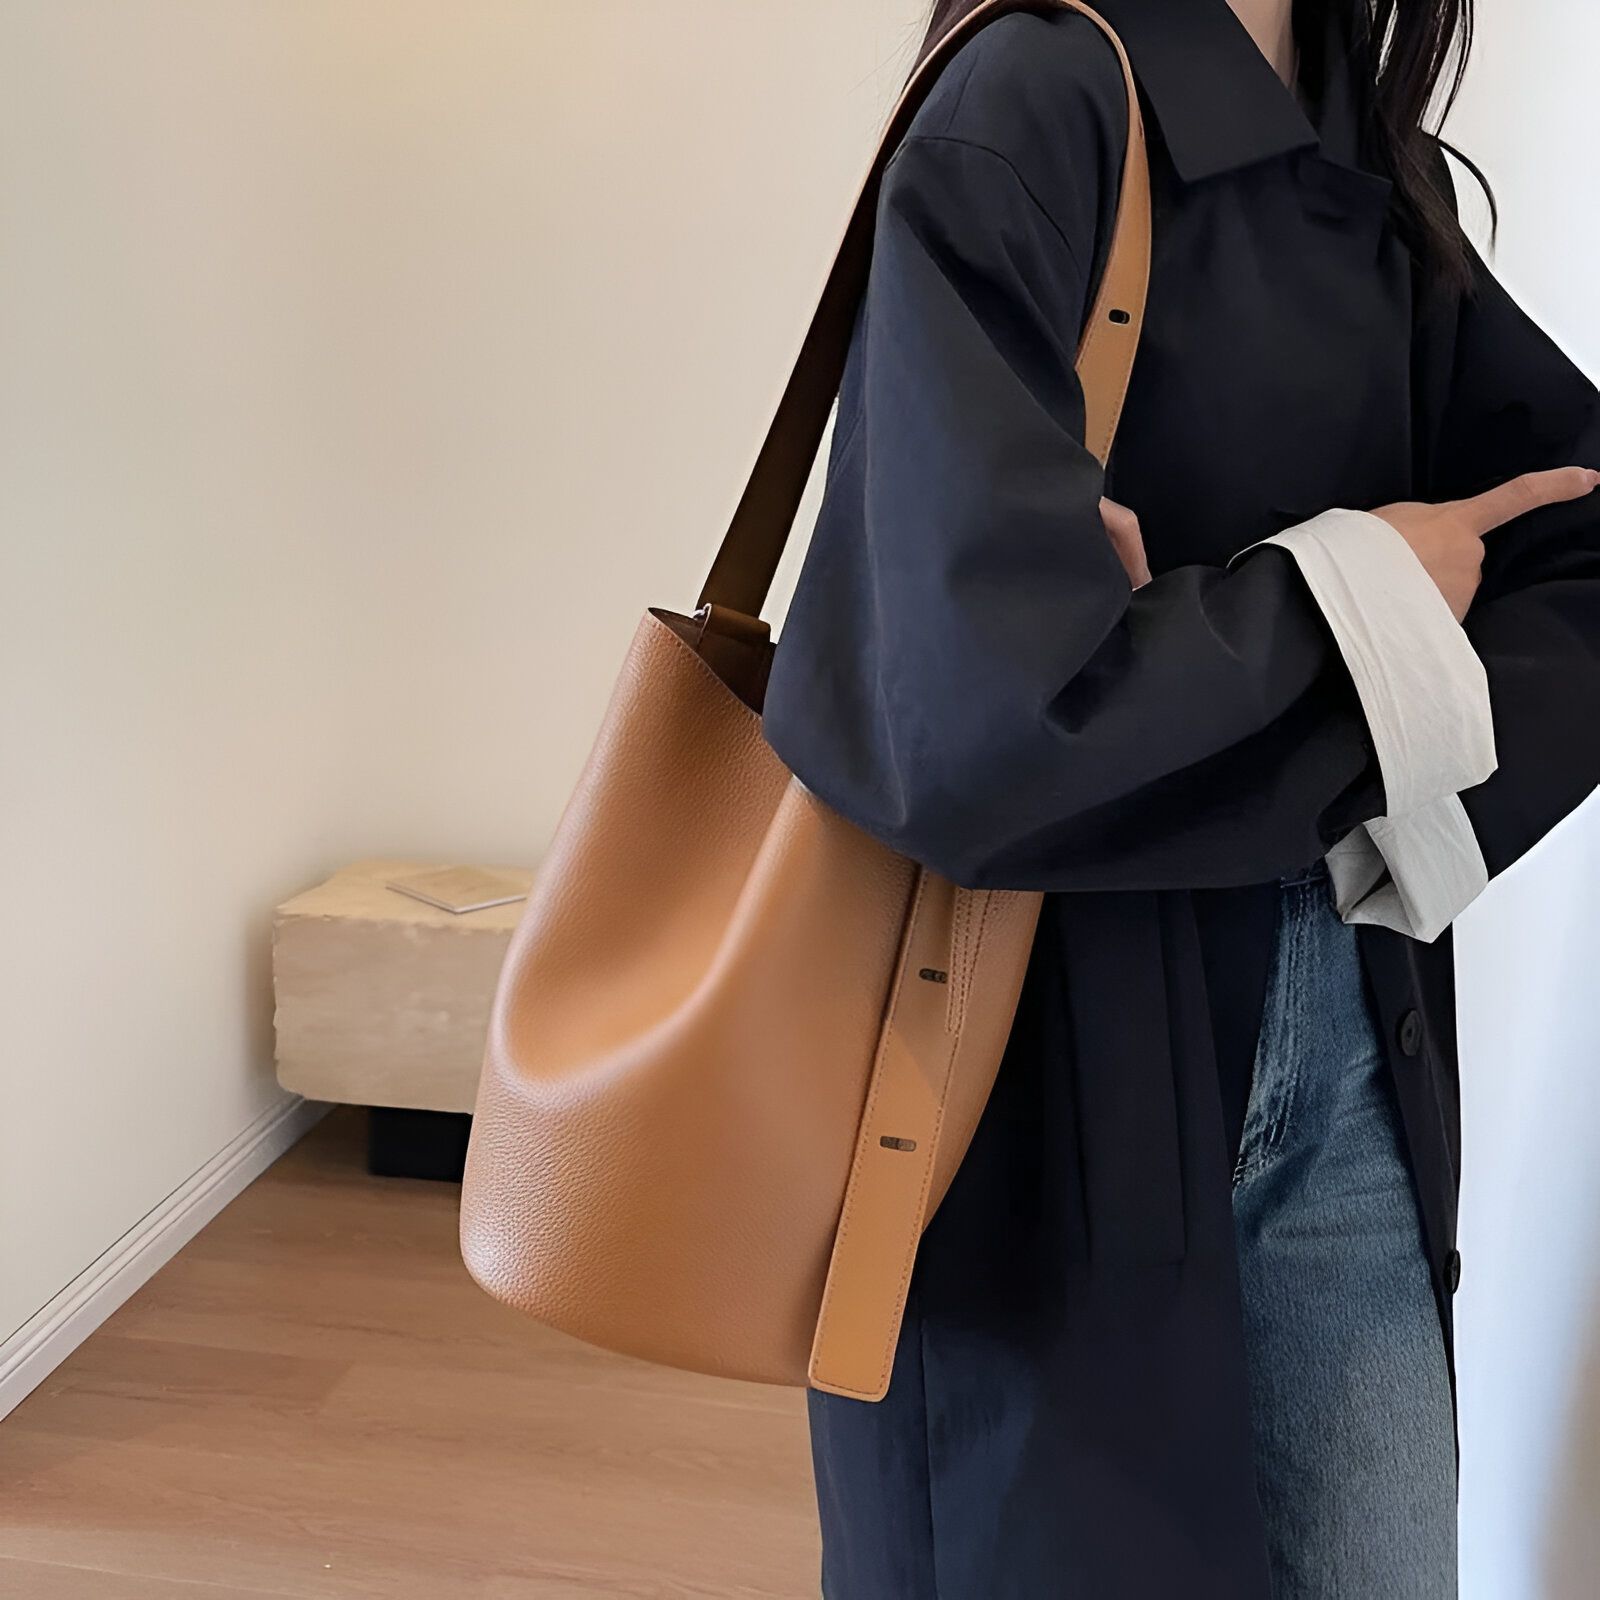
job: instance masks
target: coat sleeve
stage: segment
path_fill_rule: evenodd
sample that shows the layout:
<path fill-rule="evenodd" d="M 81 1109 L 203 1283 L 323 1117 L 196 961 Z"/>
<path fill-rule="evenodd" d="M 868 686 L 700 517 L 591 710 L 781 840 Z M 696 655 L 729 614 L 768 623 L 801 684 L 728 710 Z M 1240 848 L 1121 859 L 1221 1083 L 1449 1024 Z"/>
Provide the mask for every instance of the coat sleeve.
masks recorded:
<path fill-rule="evenodd" d="M 1359 700 L 1329 628 L 1290 555 L 1275 545 L 1252 551 L 1230 568 L 1183 565 L 1134 591 L 1100 521 L 1101 468 L 1083 446 L 1083 400 L 1073 363 L 1096 244 L 1063 232 L 1002 155 L 978 143 L 912 135 L 891 162 L 879 200 L 874 261 L 850 356 L 822 508 L 777 652 L 764 714 L 765 735 L 792 771 L 827 804 L 895 848 L 965 886 L 1044 889 L 1207 887 L 1262 881 L 1313 861 L 1349 830 L 1384 810 L 1383 783 Z"/>
<path fill-rule="evenodd" d="M 1492 875 L 1511 865 L 1600 785 L 1600 497 L 1593 496 L 1529 515 L 1487 536 L 1483 582 L 1465 620 L 1466 632 L 1487 671 L 1499 766 L 1490 779 L 1461 795 Z M 1475 289 L 1459 306 L 1445 403 L 1435 445 L 1433 496 L 1442 500 L 1475 493 L 1526 471 L 1572 465 L 1600 468 L 1600 394 L 1475 257 Z"/>

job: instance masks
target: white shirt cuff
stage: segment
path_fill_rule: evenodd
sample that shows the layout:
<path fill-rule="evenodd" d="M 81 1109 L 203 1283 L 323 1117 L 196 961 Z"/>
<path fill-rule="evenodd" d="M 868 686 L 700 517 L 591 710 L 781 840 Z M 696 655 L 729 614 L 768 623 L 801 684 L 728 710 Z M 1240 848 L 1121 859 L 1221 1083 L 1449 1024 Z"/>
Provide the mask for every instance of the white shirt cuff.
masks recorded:
<path fill-rule="evenodd" d="M 1485 860 L 1458 795 L 1448 795 L 1400 819 L 1376 818 L 1349 832 L 1326 856 L 1339 914 L 1345 922 L 1380 924 L 1425 942 L 1432 942 L 1488 884 Z"/>
<path fill-rule="evenodd" d="M 1357 690 L 1376 752 L 1386 794 L 1386 814 L 1352 831 L 1327 856 L 1341 917 L 1346 921 L 1379 923 L 1422 940 L 1432 941 L 1487 884 L 1487 867 L 1457 792 L 1485 781 L 1497 767 L 1486 673 L 1467 637 L 1423 565 L 1391 523 L 1369 513 L 1336 508 L 1260 542 L 1280 544 L 1291 554 L 1328 624 Z"/>

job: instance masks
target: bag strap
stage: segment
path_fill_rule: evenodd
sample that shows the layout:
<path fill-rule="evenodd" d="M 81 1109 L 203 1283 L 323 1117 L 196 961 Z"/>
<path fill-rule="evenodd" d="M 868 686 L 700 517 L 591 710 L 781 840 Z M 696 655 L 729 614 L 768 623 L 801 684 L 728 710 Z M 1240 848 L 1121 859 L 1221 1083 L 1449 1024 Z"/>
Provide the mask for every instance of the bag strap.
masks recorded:
<path fill-rule="evenodd" d="M 911 77 L 894 108 L 851 215 L 797 359 L 749 479 L 699 596 L 698 607 L 713 605 L 756 618 L 760 614 L 800 506 L 843 375 L 857 312 L 867 284 L 879 192 L 885 169 L 923 101 L 957 49 L 985 25 L 1007 12 L 1055 7 L 1080 13 L 1100 28 L 1117 52 L 1126 85 L 1129 124 L 1117 219 L 1099 289 L 1079 342 L 1076 365 L 1086 402 L 1086 446 L 1104 465 L 1117 430 L 1142 326 L 1151 251 L 1150 187 L 1143 126 L 1132 70 L 1122 43 L 1108 23 L 1081 0 L 984 0 L 940 38 Z"/>
<path fill-rule="evenodd" d="M 988 929 L 1003 951 L 1028 952 L 1041 898 L 1036 894 L 977 895 L 984 907 L 974 923 L 974 895 L 922 870 L 916 886 L 854 1151 L 808 1367 L 808 1381 L 817 1389 L 865 1401 L 881 1400 L 888 1387 L 916 1252 L 927 1217 L 946 1111 L 956 1073 L 971 1075 L 963 1095 L 986 1095 L 1000 1062 L 961 1058 L 963 1009 L 952 986 L 972 979 Z M 867 269 L 877 190 L 889 156 L 940 68 L 976 29 L 1019 4 L 987 0 L 939 42 L 914 76 L 890 121 L 776 418 L 701 599 L 754 617 L 763 604 L 803 491 L 840 378 Z M 1102 279 L 1079 341 L 1077 368 L 1085 399 L 1087 446 L 1104 465 L 1119 422 L 1142 326 L 1150 262 L 1151 226 L 1149 179 L 1138 99 L 1126 53 L 1107 23 L 1078 0 L 1050 0 L 1095 22 L 1116 48 L 1126 84 L 1129 132 L 1116 222 Z"/>

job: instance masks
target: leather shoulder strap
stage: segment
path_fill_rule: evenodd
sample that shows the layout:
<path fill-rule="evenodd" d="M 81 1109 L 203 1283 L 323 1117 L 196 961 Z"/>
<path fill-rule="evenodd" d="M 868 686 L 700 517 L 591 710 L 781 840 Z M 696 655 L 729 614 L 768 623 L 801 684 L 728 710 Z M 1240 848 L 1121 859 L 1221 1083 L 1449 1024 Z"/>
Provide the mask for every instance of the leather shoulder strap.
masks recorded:
<path fill-rule="evenodd" d="M 886 166 L 939 75 L 960 46 L 984 26 L 1006 12 L 1056 7 L 1081 13 L 1101 29 L 1116 50 L 1125 78 L 1129 124 L 1117 219 L 1099 289 L 1080 338 L 1077 366 L 1086 402 L 1086 446 L 1104 463 L 1108 457 L 1122 410 L 1142 327 L 1151 251 L 1150 185 L 1142 119 L 1132 71 L 1123 45 L 1109 24 L 1081 0 L 984 0 L 938 40 L 912 77 L 894 108 L 851 215 L 796 362 L 745 489 L 700 594 L 699 606 L 715 605 L 755 618 L 764 604 L 809 479 L 842 378 L 858 307 L 867 284 L 879 191 Z"/>

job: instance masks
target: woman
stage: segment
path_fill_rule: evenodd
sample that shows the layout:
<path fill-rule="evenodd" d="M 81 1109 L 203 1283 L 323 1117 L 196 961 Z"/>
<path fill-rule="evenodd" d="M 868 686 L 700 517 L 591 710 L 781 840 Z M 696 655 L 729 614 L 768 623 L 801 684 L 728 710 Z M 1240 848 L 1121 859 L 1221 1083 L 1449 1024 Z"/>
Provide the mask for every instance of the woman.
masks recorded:
<path fill-rule="evenodd" d="M 888 169 L 879 204 L 873 270 L 840 401 L 826 498 L 777 656 L 764 717 L 768 740 L 809 787 L 859 825 L 964 885 L 1048 890 L 1031 968 L 998 1086 L 955 1185 L 924 1236 L 888 1397 L 878 1406 L 813 1393 L 811 1418 L 829 1600 L 1436 1598 L 1456 1592 L 1451 1334 L 1458 1130 L 1449 922 L 1600 780 L 1600 404 L 1592 387 L 1511 302 L 1461 236 L 1446 164 L 1422 117 L 1469 26 L 1467 0 L 1101 0 L 1131 56 L 1151 135 L 1156 251 L 1141 351 L 1108 473 L 1086 451 L 1073 354 L 1115 214 L 1127 116 L 1117 58 L 1092 22 L 1049 7 L 999 17 L 958 49 Z M 939 6 L 931 38 L 972 6 Z"/>

